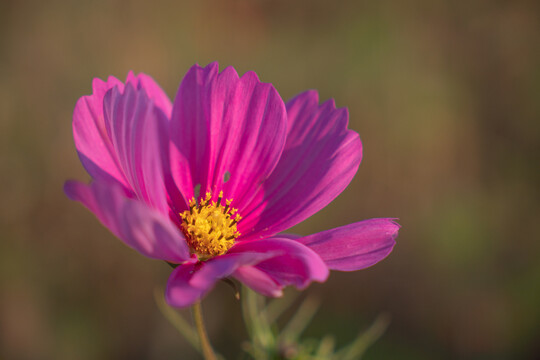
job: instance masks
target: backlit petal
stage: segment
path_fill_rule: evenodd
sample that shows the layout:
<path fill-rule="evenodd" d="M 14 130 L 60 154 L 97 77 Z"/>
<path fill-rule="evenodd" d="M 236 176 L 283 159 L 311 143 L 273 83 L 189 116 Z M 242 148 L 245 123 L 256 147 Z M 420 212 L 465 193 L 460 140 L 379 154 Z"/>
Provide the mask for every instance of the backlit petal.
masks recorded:
<path fill-rule="evenodd" d="M 287 142 L 279 163 L 257 195 L 256 200 L 251 203 L 247 212 L 243 213 L 243 229 L 244 239 L 263 238 L 287 229 L 306 219 L 328 204 L 345 189 L 358 169 L 362 155 L 362 146 L 358 133 L 347 129 L 348 121 L 348 112 L 344 108 L 336 109 L 333 99 L 319 105 L 317 91 L 307 91 L 287 102 L 288 126 Z"/>
<path fill-rule="evenodd" d="M 112 179 L 129 188 L 127 181 L 117 161 L 117 156 L 106 129 L 103 113 L 103 99 L 107 91 L 116 86 L 123 91 L 124 84 L 119 80 L 114 77 L 109 77 L 106 83 L 100 79 L 94 79 L 92 84 L 93 90 L 92 95 L 84 96 L 79 99 L 75 107 L 73 117 L 73 132 L 75 145 L 82 163 L 85 168 L 93 178 Z"/>
<path fill-rule="evenodd" d="M 392 219 L 384 218 L 378 218 L 363 221 L 318 233 L 297 239 L 297 241 L 309 247 L 320 256 L 331 270 L 351 271 L 358 270 L 371 266 L 383 259 L 391 252 L 395 244 L 395 239 L 401 226 Z"/>
<path fill-rule="evenodd" d="M 283 292 L 283 286 L 281 285 L 265 272 L 260 270 L 253 266 L 241 266 L 233 273 L 233 277 L 234 277 L 245 285 L 249 287 L 253 290 L 265 296 L 274 297 L 278 297 L 282 296 Z"/>
<path fill-rule="evenodd" d="M 284 146 L 286 130 L 286 111 L 284 103 L 272 85 L 260 82 L 254 72 L 248 72 L 240 78 L 232 66 L 218 73 L 218 63 L 213 63 L 203 68 L 196 65 L 189 70 L 182 82 L 174 103 L 171 124 L 171 135 L 173 143 L 171 158 L 172 172 L 178 187 L 187 200 L 194 195 L 194 188 L 199 184 L 201 194 L 211 190 L 216 198 L 219 191 L 223 189 L 225 198 L 234 198 L 233 206 L 241 210 L 251 201 L 253 196 L 275 167 Z"/>
<path fill-rule="evenodd" d="M 281 286 L 293 285 L 300 289 L 304 288 L 312 281 L 324 282 L 328 276 L 329 272 L 326 265 L 316 253 L 309 248 L 294 240 L 279 238 L 262 239 L 264 240 L 238 242 L 229 250 L 229 254 L 246 252 L 251 253 L 257 253 L 278 252 L 276 255 L 253 266 L 264 272 L 278 284 Z M 269 288 L 267 292 L 274 292 L 273 288 Z"/>
<path fill-rule="evenodd" d="M 169 120 L 171 115 L 172 109 L 172 104 L 169 98 L 157 83 L 153 79 L 153 78 L 143 73 L 136 75 L 131 71 L 127 75 L 126 83 L 130 83 L 138 90 L 144 89 L 146 93 L 149 98 L 153 101 L 154 105 L 161 109 L 167 118 Z"/>
<path fill-rule="evenodd" d="M 67 181 L 64 190 L 70 199 L 81 202 L 85 206 L 112 232 L 126 244 L 140 253 L 148 257 L 178 263 L 187 260 L 190 256 L 188 247 L 183 235 L 167 216 L 147 206 L 144 202 L 131 198 L 132 194 L 127 193 L 125 189 L 115 183 L 109 183 L 97 181 L 89 185 L 74 181 Z"/>
<path fill-rule="evenodd" d="M 167 194 L 163 169 L 168 166 L 168 122 L 162 111 L 158 109 L 148 97 L 145 91 L 135 89 L 129 82 L 121 93 L 116 87 L 108 91 L 103 101 L 105 125 L 119 165 L 130 188 L 136 193 L 137 197 L 163 213 L 168 214 Z"/>
<path fill-rule="evenodd" d="M 111 127 L 106 122 L 103 111 L 105 94 L 115 86 L 121 94 L 124 90 L 124 84 L 114 77 L 109 77 L 106 82 L 95 78 L 92 85 L 93 91 L 92 95 L 84 96 L 80 98 L 75 107 L 73 118 L 73 130 L 75 144 L 82 164 L 91 176 L 96 179 L 115 180 L 127 188 L 132 189 L 119 161 L 117 151 L 113 145 L 113 142 L 107 129 Z M 147 96 L 157 108 L 161 110 L 165 117 L 169 116 L 171 111 L 170 101 L 161 89 L 149 76 L 142 74 L 136 76 L 130 72 L 126 81 L 139 92 L 145 92 Z"/>

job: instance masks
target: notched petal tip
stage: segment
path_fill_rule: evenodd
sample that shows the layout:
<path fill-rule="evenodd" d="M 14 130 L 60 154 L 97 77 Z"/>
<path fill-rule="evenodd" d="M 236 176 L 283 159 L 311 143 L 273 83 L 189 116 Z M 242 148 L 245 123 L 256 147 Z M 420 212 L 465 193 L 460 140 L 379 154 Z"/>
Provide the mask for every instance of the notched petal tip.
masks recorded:
<path fill-rule="evenodd" d="M 212 62 L 203 67 L 197 63 L 190 67 L 184 76 L 180 84 L 180 89 L 183 83 L 188 83 L 193 76 L 197 78 L 204 77 L 196 82 L 201 84 L 207 78 L 213 78 L 219 71 L 219 66 L 218 62 Z"/>
<path fill-rule="evenodd" d="M 402 226 L 397 222 L 400 218 L 378 218 L 376 219 L 371 219 L 374 220 L 380 220 L 381 222 L 381 226 L 383 226 L 385 230 L 388 237 L 395 241 Z"/>
<path fill-rule="evenodd" d="M 215 70 L 219 70 L 219 65 L 218 61 L 214 61 L 209 63 L 205 66 L 202 66 L 197 63 L 196 64 L 191 67 L 197 67 L 200 69 Z"/>
<path fill-rule="evenodd" d="M 288 112 L 300 105 L 302 107 L 308 107 L 318 106 L 319 102 L 319 94 L 317 90 L 313 89 L 309 89 L 296 95 L 287 101 L 286 105 Z"/>
<path fill-rule="evenodd" d="M 399 221 L 399 218 L 382 218 L 385 219 L 391 224 L 395 227 L 394 228 L 395 235 L 397 235 L 397 233 L 401 228 L 403 226 L 396 221 Z"/>
<path fill-rule="evenodd" d="M 242 80 L 251 81 L 262 84 L 272 85 L 269 83 L 261 82 L 259 78 L 259 77 L 255 71 L 250 70 L 250 71 L 245 72 L 241 77 Z"/>

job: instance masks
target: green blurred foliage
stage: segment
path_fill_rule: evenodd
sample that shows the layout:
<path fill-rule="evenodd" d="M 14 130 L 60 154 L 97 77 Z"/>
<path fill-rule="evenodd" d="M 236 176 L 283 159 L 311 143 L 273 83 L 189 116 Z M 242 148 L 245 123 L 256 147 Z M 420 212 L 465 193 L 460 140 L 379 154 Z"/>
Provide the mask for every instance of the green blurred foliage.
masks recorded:
<path fill-rule="evenodd" d="M 349 342 L 383 310 L 393 315 L 388 332 L 366 353 L 366 359 L 494 359 L 537 358 L 540 354 L 540 286 L 539 197 L 540 171 L 540 7 L 533 1 L 416 1 L 404 2 L 239 0 L 235 1 L 5 1 L 0 2 L 0 294 L 0 359 L 118 359 L 197 358 L 189 346 L 160 315 L 153 301 L 153 289 L 166 283 L 169 265 L 144 258 L 121 244 L 80 205 L 69 201 L 61 190 L 66 178 L 88 179 L 76 156 L 71 135 L 71 114 L 77 98 L 91 91 L 91 78 L 113 75 L 123 79 L 130 69 L 151 74 L 172 97 L 189 65 L 219 60 L 222 68 L 231 64 L 241 73 L 254 69 L 263 81 L 272 82 L 285 99 L 311 87 L 319 90 L 322 101 L 331 97 L 350 110 L 350 127 L 360 133 L 364 146 L 364 159 L 356 178 L 340 198 L 294 230 L 304 235 L 369 217 L 396 216 L 403 227 L 391 257 L 372 268 L 356 273 L 333 273 L 326 284 L 313 284 L 307 292 L 320 298 L 322 307 L 309 330 L 318 335 L 333 333 L 338 342 Z M 204 304 L 213 345 L 229 358 L 234 358 L 240 343 L 247 338 L 238 304 L 227 287 L 219 284 Z"/>

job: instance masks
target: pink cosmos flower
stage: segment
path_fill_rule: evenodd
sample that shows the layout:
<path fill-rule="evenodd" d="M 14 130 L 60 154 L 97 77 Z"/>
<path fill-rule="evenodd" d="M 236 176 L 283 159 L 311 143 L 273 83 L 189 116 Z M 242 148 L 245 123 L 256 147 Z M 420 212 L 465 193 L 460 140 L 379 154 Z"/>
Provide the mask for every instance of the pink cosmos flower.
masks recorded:
<path fill-rule="evenodd" d="M 177 264 L 168 281 L 165 297 L 170 306 L 185 307 L 201 299 L 219 279 L 233 277 L 263 295 L 278 297 L 286 285 L 293 285 L 301 289 L 313 281 L 324 282 L 330 270 L 353 271 L 371 266 L 387 256 L 393 248 L 399 227 L 392 219 L 383 218 L 367 220 L 303 237 L 279 233 L 297 224 L 323 208 L 345 189 L 358 169 L 362 155 L 362 145 L 358 133 L 348 129 L 348 110 L 336 108 L 333 99 L 319 105 L 317 91 L 304 92 L 285 103 L 271 84 L 261 83 L 253 71 L 240 77 L 231 66 L 219 73 L 217 62 L 204 67 L 194 65 L 184 77 L 173 103 L 156 83 L 147 75 L 129 73 L 124 83 L 111 76 L 107 81 L 93 80 L 93 94 L 79 99 L 74 110 L 73 124 L 74 140 L 81 162 L 92 178 L 91 185 L 69 180 L 65 185 L 65 192 L 71 199 L 81 202 L 119 239 L 145 256 Z"/>

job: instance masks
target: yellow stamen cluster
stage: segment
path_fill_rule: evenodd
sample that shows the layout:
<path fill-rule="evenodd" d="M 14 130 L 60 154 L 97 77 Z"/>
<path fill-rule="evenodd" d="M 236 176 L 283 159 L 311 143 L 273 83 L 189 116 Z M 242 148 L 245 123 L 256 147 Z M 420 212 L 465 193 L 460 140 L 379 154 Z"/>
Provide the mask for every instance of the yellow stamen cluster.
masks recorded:
<path fill-rule="evenodd" d="M 241 218 L 236 209 L 229 207 L 233 199 L 227 199 L 224 207 L 222 203 L 223 192 L 220 192 L 217 202 L 211 200 L 212 196 L 211 192 L 207 192 L 205 198 L 200 200 L 199 205 L 194 197 L 189 201 L 190 208 L 181 214 L 182 221 L 181 228 L 186 236 L 193 253 L 197 254 L 200 260 L 205 260 L 226 253 L 232 246 L 237 238 L 240 234 L 237 230 L 237 224 Z"/>

